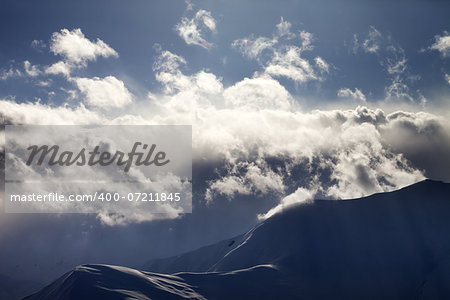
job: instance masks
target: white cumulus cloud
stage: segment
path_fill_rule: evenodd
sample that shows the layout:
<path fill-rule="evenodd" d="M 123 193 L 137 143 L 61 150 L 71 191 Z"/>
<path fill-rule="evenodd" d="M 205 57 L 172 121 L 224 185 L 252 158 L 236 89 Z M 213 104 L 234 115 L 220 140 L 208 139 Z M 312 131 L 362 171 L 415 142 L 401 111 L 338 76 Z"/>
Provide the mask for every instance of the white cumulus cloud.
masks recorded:
<path fill-rule="evenodd" d="M 343 98 L 349 98 L 360 101 L 364 102 L 366 101 L 366 97 L 363 92 L 362 92 L 357 88 L 356 87 L 354 91 L 348 88 L 344 88 L 339 90 L 338 91 L 337 96 Z"/>
<path fill-rule="evenodd" d="M 56 75 L 61 74 L 67 77 L 69 77 L 70 76 L 71 68 L 70 64 L 67 63 L 63 61 L 59 61 L 49 66 L 47 66 L 45 70 L 46 74 L 51 74 Z"/>
<path fill-rule="evenodd" d="M 56 55 L 60 55 L 67 59 L 67 61 L 79 64 L 91 60 L 95 60 L 99 57 L 118 57 L 117 52 L 102 40 L 97 38 L 97 41 L 91 41 L 85 37 L 80 28 L 69 31 L 68 29 L 63 29 L 59 32 L 53 33 L 51 40 L 50 50 Z"/>
<path fill-rule="evenodd" d="M 89 106 L 105 108 L 118 107 L 122 107 L 132 102 L 133 96 L 128 90 L 123 82 L 113 76 L 108 76 L 104 78 L 93 77 L 95 78 L 75 78 L 73 79 L 81 92 L 85 95 L 86 102 Z"/>
<path fill-rule="evenodd" d="M 88 61 L 95 61 L 98 57 L 102 57 L 106 58 L 111 57 L 118 57 L 118 53 L 111 47 L 102 40 L 98 38 L 94 41 L 88 40 L 79 27 L 70 31 L 67 29 L 61 29 L 60 32 L 53 32 L 51 40 L 50 49 L 55 55 L 59 55 L 63 57 L 63 60 L 48 66 L 45 70 L 47 74 L 61 74 L 69 76 L 71 71 L 75 68 L 81 68 L 86 66 Z"/>
<path fill-rule="evenodd" d="M 439 51 L 442 55 L 442 56 L 446 57 L 450 56 L 450 36 L 448 32 L 444 31 L 442 35 L 437 35 L 435 38 L 435 43 L 429 47 L 431 50 L 435 50 Z"/>

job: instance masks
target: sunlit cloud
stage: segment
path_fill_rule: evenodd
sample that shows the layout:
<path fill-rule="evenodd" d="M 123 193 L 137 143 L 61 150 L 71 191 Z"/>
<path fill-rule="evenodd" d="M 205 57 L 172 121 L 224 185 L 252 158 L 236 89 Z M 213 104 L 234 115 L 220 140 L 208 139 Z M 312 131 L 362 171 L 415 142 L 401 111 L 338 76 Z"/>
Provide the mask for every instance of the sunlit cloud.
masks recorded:
<path fill-rule="evenodd" d="M 216 30 L 216 20 L 212 16 L 210 12 L 202 9 L 199 9 L 192 18 L 182 17 L 181 21 L 177 24 L 175 28 L 180 37 L 189 45 L 196 45 L 207 49 L 211 48 L 213 44 L 205 39 L 205 32 L 214 33 Z M 188 8 L 192 8 L 188 2 Z"/>

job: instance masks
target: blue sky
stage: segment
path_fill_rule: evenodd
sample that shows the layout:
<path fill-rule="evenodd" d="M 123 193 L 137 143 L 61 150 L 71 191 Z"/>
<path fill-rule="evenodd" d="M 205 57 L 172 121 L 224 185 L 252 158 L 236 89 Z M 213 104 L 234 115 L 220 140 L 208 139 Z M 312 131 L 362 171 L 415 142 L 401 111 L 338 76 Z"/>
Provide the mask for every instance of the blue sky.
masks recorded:
<path fill-rule="evenodd" d="M 359 89 L 369 101 L 378 101 L 386 97 L 386 88 L 393 81 L 382 64 L 386 58 L 393 59 L 393 54 L 384 48 L 391 46 L 402 49 L 407 68 L 402 77 L 414 101 L 420 103 L 422 95 L 429 101 L 428 106 L 444 104 L 449 90 L 449 85 L 445 78 L 448 68 L 448 62 L 439 51 L 429 49 L 435 42 L 435 35 L 444 36 L 448 26 L 448 4 L 444 1 L 400 1 L 393 3 L 385 1 L 335 1 L 331 3 L 324 1 L 284 1 L 280 4 L 266 1 L 256 3 L 249 1 L 240 2 L 226 1 L 192 3 L 192 10 L 187 10 L 187 5 L 184 1 L 172 2 L 168 5 L 162 1 L 134 1 L 126 4 L 122 1 L 62 3 L 54 1 L 35 3 L 4 1 L 1 5 L 1 25 L 0 65 L 3 72 L 13 69 L 23 69 L 23 62 L 27 60 L 33 65 L 46 66 L 56 62 L 59 58 L 49 51 L 51 34 L 65 28 L 72 30 L 79 27 L 87 39 L 94 40 L 99 38 L 116 50 L 120 58 L 97 59 L 75 74 L 88 77 L 113 75 L 123 81 L 132 93 L 141 97 L 148 91 L 158 91 L 159 85 L 156 81 L 152 67 L 156 54 L 154 44 L 159 44 L 164 49 L 183 56 L 187 60 L 186 74 L 207 70 L 221 77 L 225 86 L 230 85 L 261 70 L 261 65 L 256 61 L 245 57 L 231 46 L 234 40 L 251 36 L 271 37 L 281 17 L 292 24 L 291 28 L 293 32 L 305 31 L 311 33 L 314 49 L 304 55 L 308 57 L 320 56 L 331 66 L 330 71 L 323 80 L 300 83 L 284 78 L 278 78 L 306 107 L 318 107 L 337 100 L 337 91 L 342 88 Z M 37 96 L 44 102 L 63 102 L 67 96 L 59 90 L 60 87 L 73 88 L 73 84 L 69 84 L 58 76 L 39 76 L 39 78 L 10 78 L 0 81 L 1 97 L 15 96 L 16 101 L 33 101 Z M 187 44 L 177 33 L 175 27 L 183 16 L 191 19 L 200 8 L 210 12 L 216 23 L 216 31 L 207 35 L 213 46 L 209 49 Z M 380 50 L 376 54 L 359 49 L 354 53 L 355 37 L 361 42 L 367 39 L 372 29 L 379 31 Z M 36 85 L 36 81 L 49 80 L 55 81 L 52 85 L 44 88 Z M 41 41 L 44 48 L 37 50 L 30 47 L 33 40 Z M 300 44 L 298 40 L 288 41 L 294 45 Z"/>
<path fill-rule="evenodd" d="M 5 124 L 112 124 L 145 125 L 192 124 L 193 166 L 193 213 L 162 219 L 149 213 L 136 218 L 132 215 L 122 216 L 123 224 L 107 223 L 100 215 L 0 214 L 0 272 L 16 278 L 48 281 L 80 263 L 107 263 L 139 267 L 150 258 L 169 256 L 242 233 L 258 222 L 294 204 L 312 201 L 316 198 L 348 199 L 400 188 L 427 178 L 450 182 L 450 102 L 450 22 L 450 3 L 445 1 L 145 1 L 1 1 L 0 9 L 0 116 Z"/>

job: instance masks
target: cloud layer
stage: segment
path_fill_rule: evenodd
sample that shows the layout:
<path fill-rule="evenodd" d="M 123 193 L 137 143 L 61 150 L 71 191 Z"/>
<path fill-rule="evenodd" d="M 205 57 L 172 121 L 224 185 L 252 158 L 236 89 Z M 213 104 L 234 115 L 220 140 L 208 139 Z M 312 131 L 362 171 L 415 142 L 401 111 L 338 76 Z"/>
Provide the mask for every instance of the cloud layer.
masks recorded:
<path fill-rule="evenodd" d="M 315 197 L 342 199 L 359 197 L 373 193 L 393 190 L 429 177 L 449 181 L 450 126 L 448 120 L 429 113 L 400 111 L 391 112 L 359 106 L 353 109 L 320 110 L 306 111 L 300 108 L 297 100 L 278 79 L 283 78 L 301 84 L 312 81 L 320 82 L 325 80 L 333 66 L 320 56 L 309 55 L 314 49 L 315 35 L 305 31 L 293 32 L 291 24 L 282 18 L 271 36 L 250 36 L 234 40 L 231 45 L 245 57 L 258 62 L 260 70 L 253 75 L 225 85 L 220 77 L 208 70 L 200 70 L 187 73 L 188 63 L 181 55 L 157 47 L 158 54 L 153 65 L 153 72 L 162 89 L 147 92 L 149 97 L 137 99 L 120 80 L 113 76 L 87 78 L 74 76 L 72 71 L 82 68 L 99 57 L 118 57 L 118 52 L 101 40 L 91 41 L 78 29 L 70 30 L 64 29 L 52 35 L 50 50 L 63 60 L 42 69 L 26 61 L 22 71 L 11 69 L 4 76 L 21 76 L 38 77 L 44 74 L 61 74 L 85 97 L 69 104 L 59 105 L 36 103 L 19 103 L 6 99 L 0 100 L 0 115 L 6 124 L 191 124 L 193 128 L 193 163 L 211 168 L 205 184 L 196 194 L 212 205 L 217 198 L 235 199 L 242 194 L 255 197 L 274 197 L 280 204 L 260 217 L 265 218 L 295 203 L 309 201 Z M 406 83 L 414 76 L 409 71 L 405 51 L 376 28 L 371 26 L 366 37 L 355 36 L 354 49 L 377 57 L 390 81 L 386 89 L 386 101 L 397 99 L 414 100 Z M 209 49 L 213 45 L 204 38 L 204 30 L 211 33 L 216 30 L 216 22 L 208 11 L 199 10 L 190 18 L 184 17 L 175 29 L 186 43 Z M 107 224 L 145 221 L 155 219 L 152 213 L 117 220 L 99 212 L 99 217 Z M 366 96 L 360 89 L 343 87 L 336 92 L 340 98 L 366 102 Z M 445 48 L 440 36 L 436 41 L 436 50 Z M 107 108 L 122 108 L 113 113 Z M 168 217 L 178 217 L 179 213 L 175 212 Z"/>
<path fill-rule="evenodd" d="M 426 175 L 444 176 L 448 180 L 445 170 L 450 164 L 445 158 L 438 169 L 434 169 L 437 162 L 432 159 L 423 165 L 422 159 L 436 150 L 430 140 L 440 141 L 441 151 L 450 151 L 449 125 L 446 120 L 427 113 L 396 112 L 388 114 L 379 109 L 375 110 L 364 107 L 348 110 L 315 111 L 305 112 L 298 108 L 289 92 L 276 80 L 266 74 L 244 79 L 228 87 L 224 87 L 220 79 L 213 74 L 203 71 L 189 75 L 184 74 L 181 69 L 185 62 L 182 57 L 163 50 L 155 64 L 156 78 L 162 83 L 162 94 L 151 94 L 150 98 L 134 105 L 140 106 L 139 113 L 125 113 L 116 117 L 90 110 L 84 107 L 53 107 L 36 103 L 20 104 L 6 100 L 0 101 L 0 113 L 8 123 L 17 124 L 29 123 L 38 124 L 82 124 L 91 123 L 114 124 L 193 124 L 194 165 L 220 161 L 203 194 L 206 201 L 212 202 L 217 196 L 232 199 L 237 195 L 271 195 L 280 199 L 280 206 L 270 211 L 269 215 L 292 203 L 304 201 L 306 195 L 344 199 L 358 197 L 377 192 L 392 190 L 421 180 Z M 147 217 L 139 216 L 139 221 L 155 218 L 150 213 Z M 93 98 L 103 99 L 100 95 Z"/>

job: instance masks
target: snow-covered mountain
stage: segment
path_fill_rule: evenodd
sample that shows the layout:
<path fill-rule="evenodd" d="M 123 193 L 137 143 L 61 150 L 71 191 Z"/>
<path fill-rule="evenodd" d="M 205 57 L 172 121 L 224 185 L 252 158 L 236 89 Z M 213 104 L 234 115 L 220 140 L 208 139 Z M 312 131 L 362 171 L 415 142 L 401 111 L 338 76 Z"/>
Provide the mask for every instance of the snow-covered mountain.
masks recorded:
<path fill-rule="evenodd" d="M 427 180 L 394 192 L 378 194 L 359 199 L 342 201 L 325 200 L 293 207 L 262 222 L 246 234 L 175 257 L 151 261 L 145 265 L 146 271 L 103 265 L 87 265 L 78 267 L 27 299 L 168 299 L 177 298 L 200 299 L 376 299 L 450 299 L 450 184 Z"/>

